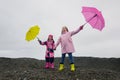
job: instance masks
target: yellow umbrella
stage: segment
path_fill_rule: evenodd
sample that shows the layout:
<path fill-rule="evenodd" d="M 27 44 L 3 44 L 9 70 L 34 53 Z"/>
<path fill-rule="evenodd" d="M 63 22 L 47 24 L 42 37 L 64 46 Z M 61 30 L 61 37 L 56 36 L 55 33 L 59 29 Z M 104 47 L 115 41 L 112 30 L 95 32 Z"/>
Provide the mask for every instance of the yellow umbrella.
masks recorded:
<path fill-rule="evenodd" d="M 25 40 L 29 41 L 35 39 L 38 34 L 39 34 L 40 29 L 38 25 L 34 25 L 36 26 L 32 26 L 28 31 L 26 34 L 26 36 Z"/>

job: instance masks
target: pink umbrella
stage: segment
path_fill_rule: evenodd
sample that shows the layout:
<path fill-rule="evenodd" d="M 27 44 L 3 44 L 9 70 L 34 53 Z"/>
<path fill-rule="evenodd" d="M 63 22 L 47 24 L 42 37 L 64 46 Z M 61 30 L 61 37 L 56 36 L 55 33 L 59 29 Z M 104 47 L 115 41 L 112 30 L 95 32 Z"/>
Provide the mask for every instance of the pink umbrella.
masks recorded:
<path fill-rule="evenodd" d="M 88 23 L 94 28 L 100 30 L 100 31 L 104 28 L 105 24 L 104 19 L 100 11 L 93 7 L 82 7 L 82 12 L 85 18 L 86 22 L 84 25 L 86 25 Z"/>

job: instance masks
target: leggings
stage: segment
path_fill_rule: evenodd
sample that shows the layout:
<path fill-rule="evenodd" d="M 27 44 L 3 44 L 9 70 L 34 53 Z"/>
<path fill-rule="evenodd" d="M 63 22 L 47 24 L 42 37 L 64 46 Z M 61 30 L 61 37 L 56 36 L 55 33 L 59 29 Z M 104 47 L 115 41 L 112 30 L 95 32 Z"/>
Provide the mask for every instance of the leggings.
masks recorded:
<path fill-rule="evenodd" d="M 54 62 L 54 57 L 46 57 L 45 60 L 46 58 L 46 62 L 54 63 L 52 62 Z"/>

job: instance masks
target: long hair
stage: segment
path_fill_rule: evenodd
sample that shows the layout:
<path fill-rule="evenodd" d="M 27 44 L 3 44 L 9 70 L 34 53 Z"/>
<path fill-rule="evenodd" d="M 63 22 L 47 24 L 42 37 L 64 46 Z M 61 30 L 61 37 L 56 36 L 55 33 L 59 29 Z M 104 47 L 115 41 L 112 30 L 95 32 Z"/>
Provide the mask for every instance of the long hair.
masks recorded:
<path fill-rule="evenodd" d="M 52 40 L 54 44 L 54 39 L 52 39 Z M 49 39 L 46 40 L 49 41 Z"/>
<path fill-rule="evenodd" d="M 69 32 L 68 28 L 65 26 L 63 26 L 62 29 L 61 34 L 63 34 L 64 29 L 68 30 L 66 31 Z"/>
<path fill-rule="evenodd" d="M 52 37 L 53 44 L 54 42 L 53 35 L 50 34 L 48 37 L 47 41 L 49 41 L 49 36 L 53 36 Z"/>

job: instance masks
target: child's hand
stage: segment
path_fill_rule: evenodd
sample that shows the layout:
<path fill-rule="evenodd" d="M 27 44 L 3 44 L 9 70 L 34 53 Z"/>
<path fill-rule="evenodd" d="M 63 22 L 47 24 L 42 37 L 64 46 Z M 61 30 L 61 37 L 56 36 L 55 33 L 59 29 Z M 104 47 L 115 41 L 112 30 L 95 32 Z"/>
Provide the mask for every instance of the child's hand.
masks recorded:
<path fill-rule="evenodd" d="M 55 50 L 56 50 L 56 47 L 52 48 Z"/>
<path fill-rule="evenodd" d="M 42 42 L 39 38 L 38 41 L 41 45 L 42 43 Z"/>
<path fill-rule="evenodd" d="M 80 25 L 80 30 L 83 30 L 84 25 L 82 25 L 81 27 Z"/>

